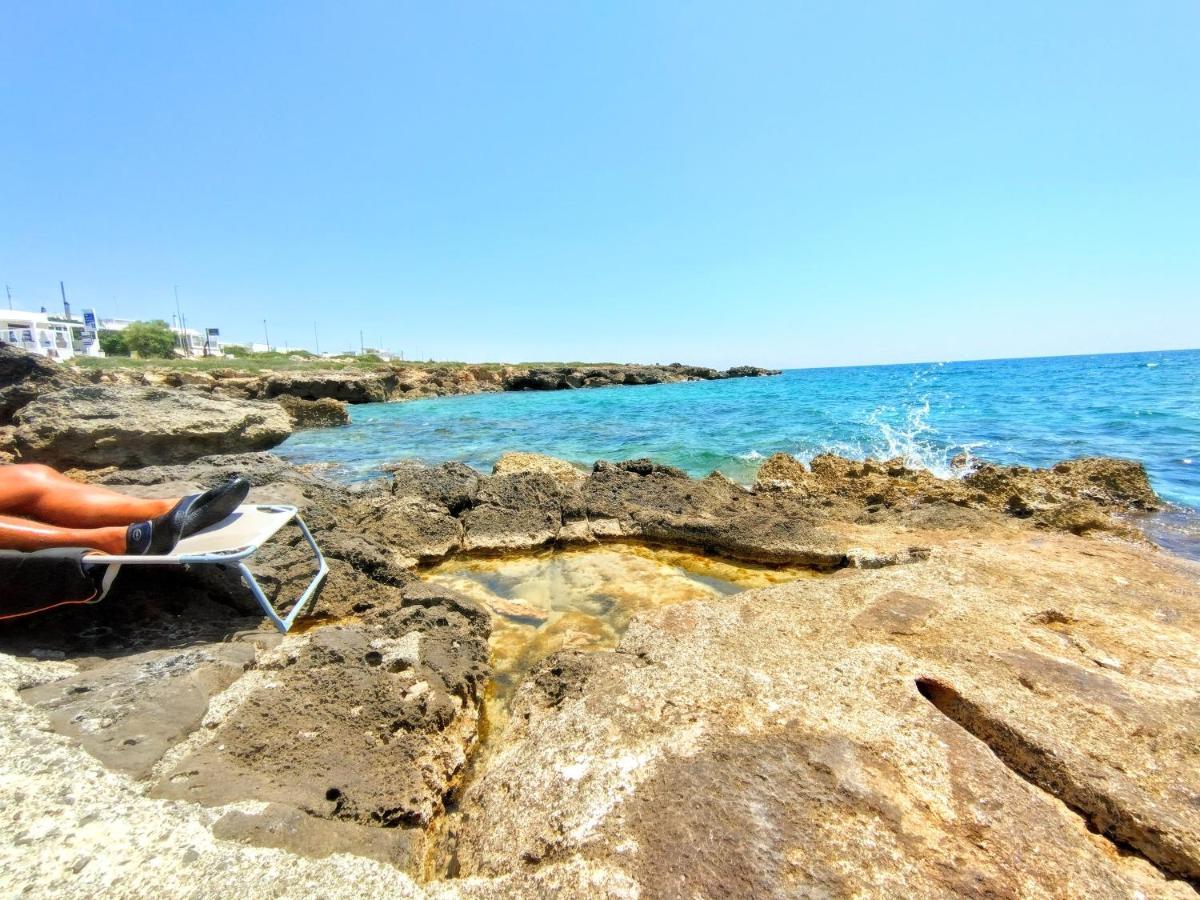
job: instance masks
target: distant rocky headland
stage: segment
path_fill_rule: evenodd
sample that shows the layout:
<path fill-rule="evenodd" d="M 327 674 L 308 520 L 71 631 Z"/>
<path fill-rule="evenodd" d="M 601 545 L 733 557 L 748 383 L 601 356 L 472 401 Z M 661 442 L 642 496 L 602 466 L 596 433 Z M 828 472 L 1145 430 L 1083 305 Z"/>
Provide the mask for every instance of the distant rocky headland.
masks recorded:
<path fill-rule="evenodd" d="M 284 637 L 268 629 L 234 575 L 210 569 L 125 571 L 104 603 L 0 624 L 0 858 L 13 890 L 58 894 L 466 897 L 993 896 L 1194 897 L 1200 873 L 1200 566 L 1157 550 L 1133 525 L 1162 504 L 1136 461 L 1075 458 L 1044 469 L 977 463 L 944 480 L 895 460 L 770 457 L 748 487 L 716 474 L 699 479 L 649 460 L 598 461 L 586 469 L 534 453 L 507 454 L 487 473 L 456 463 L 402 463 L 353 488 L 266 452 L 296 425 L 286 403 L 340 405 L 485 383 L 476 373 L 427 371 L 406 390 L 398 372 L 358 374 L 242 373 L 199 384 L 137 383 L 124 370 L 80 383 L 75 372 L 31 364 L 1 350 L 0 395 L 11 451 L 85 469 L 77 474 L 143 496 L 192 492 L 241 471 L 253 481 L 252 501 L 297 504 L 330 561 L 330 576 L 303 625 Z M 805 575 L 767 588 L 639 611 L 611 651 L 582 652 L 570 635 L 516 687 L 507 727 L 481 756 L 496 610 L 424 575 L 430 565 L 454 558 L 516 556 L 619 544 L 676 548 L 762 568 L 793 567 Z M 293 596 L 305 575 L 301 542 L 281 540 L 254 558 L 255 573 L 274 600 Z M 492 375 L 481 390 L 520 389 L 522 378 L 588 379 L 589 366 Z M 667 366 L 646 370 L 680 380 L 698 376 Z"/>
<path fill-rule="evenodd" d="M 359 364 L 352 360 L 340 363 L 298 358 L 276 368 L 246 364 L 197 365 L 195 361 L 134 361 L 108 367 L 78 367 L 53 363 L 0 342 L 0 462 L 17 458 L 79 468 L 181 462 L 207 454 L 267 449 L 280 443 L 296 428 L 335 426 L 349 421 L 345 405 L 503 391 L 546 391 L 641 385 L 777 375 L 779 371 L 746 366 L 723 370 L 687 365 L 584 365 Z"/>

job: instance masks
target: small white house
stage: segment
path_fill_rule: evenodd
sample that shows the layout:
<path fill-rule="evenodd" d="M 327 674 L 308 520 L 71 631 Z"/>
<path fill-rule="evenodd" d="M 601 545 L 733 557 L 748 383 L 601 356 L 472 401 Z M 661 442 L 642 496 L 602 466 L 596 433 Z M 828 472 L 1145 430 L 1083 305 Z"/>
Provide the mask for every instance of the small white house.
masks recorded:
<path fill-rule="evenodd" d="M 12 310 L 0 310 L 0 339 L 35 354 L 58 360 L 65 360 L 85 352 L 80 338 L 77 342 L 74 331 L 82 328 L 82 323 L 52 320 L 47 313 Z M 95 354 L 100 351 L 96 345 Z"/>

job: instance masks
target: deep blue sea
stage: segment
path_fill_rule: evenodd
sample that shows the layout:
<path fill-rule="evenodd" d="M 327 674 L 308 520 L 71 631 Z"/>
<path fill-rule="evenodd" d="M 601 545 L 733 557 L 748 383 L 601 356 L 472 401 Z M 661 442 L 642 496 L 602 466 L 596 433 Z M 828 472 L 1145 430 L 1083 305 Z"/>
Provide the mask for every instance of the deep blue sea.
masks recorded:
<path fill-rule="evenodd" d="M 827 450 L 853 457 L 905 457 L 911 464 L 949 475 L 948 461 L 960 452 L 996 462 L 1041 466 L 1083 455 L 1119 456 L 1143 461 L 1158 492 L 1193 519 L 1200 508 L 1200 350 L 1088 356 L 792 370 L 776 377 L 571 391 L 489 394 L 353 406 L 350 427 L 297 433 L 279 451 L 294 461 L 335 463 L 346 478 L 371 477 L 381 464 L 411 457 L 430 462 L 459 460 L 486 471 L 505 450 L 540 451 L 587 466 L 597 459 L 617 460 L 646 456 L 702 476 L 716 468 L 738 481 L 750 482 L 761 459 L 780 451 L 805 459 Z"/>

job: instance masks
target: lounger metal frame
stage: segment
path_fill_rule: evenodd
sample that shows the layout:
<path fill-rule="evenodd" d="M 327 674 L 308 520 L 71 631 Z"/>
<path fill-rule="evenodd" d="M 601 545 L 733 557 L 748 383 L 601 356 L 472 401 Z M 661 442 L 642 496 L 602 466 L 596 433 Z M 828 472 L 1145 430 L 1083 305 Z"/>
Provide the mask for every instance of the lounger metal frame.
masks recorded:
<path fill-rule="evenodd" d="M 250 504 L 251 508 L 277 514 L 265 529 L 255 534 L 252 542 L 227 549 L 190 553 L 186 551 L 187 538 L 181 544 L 181 553 L 158 556 L 95 555 L 87 557 L 90 563 L 118 565 L 178 565 L 207 564 L 234 565 L 266 616 L 280 632 L 286 633 L 311 599 L 328 573 L 328 565 L 312 535 L 300 516 L 296 507 L 283 504 Z M 285 615 L 280 615 L 265 594 L 245 562 L 280 530 L 292 521 L 296 524 L 312 552 L 317 566 L 316 574 Z M 218 534 L 221 529 L 219 525 L 202 533 Z"/>

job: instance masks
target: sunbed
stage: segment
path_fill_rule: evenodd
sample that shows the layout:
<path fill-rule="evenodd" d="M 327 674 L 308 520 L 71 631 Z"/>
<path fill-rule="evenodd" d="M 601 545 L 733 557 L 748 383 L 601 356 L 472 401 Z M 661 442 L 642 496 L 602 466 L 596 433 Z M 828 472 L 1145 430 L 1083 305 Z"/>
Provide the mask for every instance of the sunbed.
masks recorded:
<path fill-rule="evenodd" d="M 86 562 L 92 565 L 105 565 L 110 567 L 105 577 L 106 584 L 110 583 L 115 572 L 114 566 L 167 565 L 174 566 L 211 564 L 234 565 L 265 614 L 279 631 L 286 633 L 311 599 L 328 572 L 328 566 L 317 544 L 294 506 L 278 504 L 244 504 L 222 522 L 182 539 L 169 554 L 157 556 L 145 555 L 87 555 Z M 289 609 L 285 607 L 282 616 L 266 596 L 245 562 L 286 525 L 294 521 L 315 557 L 317 571 L 311 581 Z"/>

